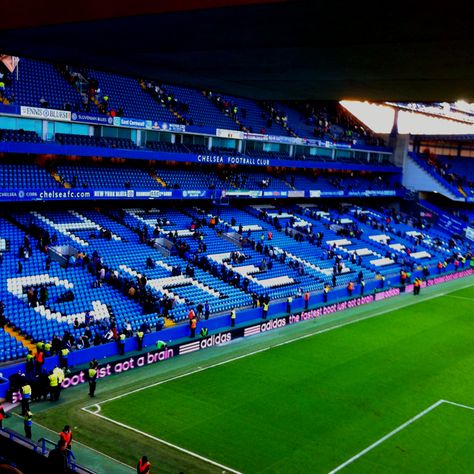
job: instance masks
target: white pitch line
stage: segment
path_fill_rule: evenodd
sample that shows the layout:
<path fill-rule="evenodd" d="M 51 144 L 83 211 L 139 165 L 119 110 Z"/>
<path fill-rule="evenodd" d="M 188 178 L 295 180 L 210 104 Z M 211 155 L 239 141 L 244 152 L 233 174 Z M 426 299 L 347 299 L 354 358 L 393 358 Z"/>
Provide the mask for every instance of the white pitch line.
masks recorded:
<path fill-rule="evenodd" d="M 469 406 L 446 400 L 441 399 L 400 426 L 383 437 L 378 440 L 374 443 L 368 447 L 345 462 L 328 473 L 333 474 L 341 470 L 367 453 L 394 435 L 408 426 L 428 413 L 437 407 L 443 404 L 447 404 L 467 409 L 474 411 L 474 407 Z"/>
<path fill-rule="evenodd" d="M 446 401 L 440 400 L 435 403 L 406 422 L 398 427 L 363 450 L 345 462 L 329 472 L 329 474 L 333 474 L 341 470 L 361 457 L 388 439 L 408 426 L 434 409 Z"/>
<path fill-rule="evenodd" d="M 461 404 L 454 402 L 446 400 L 443 400 L 443 402 L 451 405 L 467 409 L 474 411 L 474 407 L 462 404 Z"/>
<path fill-rule="evenodd" d="M 416 304 L 443 296 L 445 294 L 437 294 L 397 307 L 388 309 L 353 320 L 343 322 L 339 324 L 297 337 L 269 346 L 238 356 L 204 367 L 200 367 L 191 371 L 156 382 L 107 399 L 96 404 L 86 406 L 85 409 L 104 404 L 153 387 L 176 380 L 216 367 L 223 365 L 248 357 L 285 345 L 314 336 L 328 332 L 369 319 Z M 472 286 L 472 283 L 466 286 L 467 287 Z M 457 291 L 458 289 L 452 291 Z"/>
<path fill-rule="evenodd" d="M 461 299 L 470 301 L 474 301 L 474 298 L 465 297 L 456 295 L 451 295 L 447 294 L 449 295 L 445 295 L 451 298 Z"/>
<path fill-rule="evenodd" d="M 241 472 L 228 467 L 194 452 L 188 450 L 179 446 L 140 430 L 95 412 L 88 411 L 86 407 L 81 409 L 91 414 L 98 417 L 106 420 L 121 427 L 134 432 L 178 450 L 186 454 L 199 459 L 222 469 L 225 471 L 228 471 L 235 474 L 242 474 Z"/>

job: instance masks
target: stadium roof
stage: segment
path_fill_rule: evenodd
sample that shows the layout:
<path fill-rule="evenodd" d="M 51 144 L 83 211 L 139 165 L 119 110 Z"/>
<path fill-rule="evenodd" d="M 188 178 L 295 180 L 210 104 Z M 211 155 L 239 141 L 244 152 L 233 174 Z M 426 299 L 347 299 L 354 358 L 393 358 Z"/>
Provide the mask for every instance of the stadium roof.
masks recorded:
<path fill-rule="evenodd" d="M 97 1 L 85 0 L 67 5 L 59 0 L 44 2 L 27 0 L 22 2 L 4 2 L 0 19 L 0 52 L 4 53 L 88 66 L 131 75 L 155 78 L 168 82 L 215 90 L 261 99 L 352 99 L 414 101 L 453 101 L 459 99 L 474 100 L 474 30 L 472 26 L 473 3 L 456 8 L 457 2 L 447 4 L 438 0 L 423 2 L 401 0 L 370 7 L 359 1 L 347 6 L 344 2 L 258 0 L 139 0 L 135 2 Z"/>

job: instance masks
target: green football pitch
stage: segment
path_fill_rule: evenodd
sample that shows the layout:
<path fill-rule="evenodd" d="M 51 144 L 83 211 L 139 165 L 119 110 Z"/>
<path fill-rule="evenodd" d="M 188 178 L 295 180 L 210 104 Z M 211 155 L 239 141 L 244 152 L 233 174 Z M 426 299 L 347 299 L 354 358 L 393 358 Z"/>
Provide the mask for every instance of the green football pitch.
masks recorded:
<path fill-rule="evenodd" d="M 99 382 L 94 406 L 85 396 L 86 388 L 68 390 L 62 405 L 42 411 L 38 416 L 38 422 L 53 428 L 67 422 L 74 424 L 78 440 L 132 466 L 140 454 L 147 454 L 160 472 L 279 472 L 326 473 L 330 472 L 417 473 L 474 473 L 474 286 L 457 290 L 472 279 L 425 290 L 419 298 L 409 295 L 343 313 L 333 319 L 307 322 L 165 362 L 159 367 L 148 368 Z"/>

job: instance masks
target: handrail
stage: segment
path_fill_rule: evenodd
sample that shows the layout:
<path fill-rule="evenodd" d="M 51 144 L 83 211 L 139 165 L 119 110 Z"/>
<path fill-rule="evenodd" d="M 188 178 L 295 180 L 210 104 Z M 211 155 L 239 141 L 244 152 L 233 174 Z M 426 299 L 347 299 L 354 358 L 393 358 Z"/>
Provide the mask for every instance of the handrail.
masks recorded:
<path fill-rule="evenodd" d="M 39 445 L 33 441 L 7 428 L 3 428 L 1 429 L 0 430 L 0 434 L 3 433 L 7 434 L 10 440 L 16 441 L 20 441 L 25 444 L 29 445 L 35 452 L 38 452 Z"/>

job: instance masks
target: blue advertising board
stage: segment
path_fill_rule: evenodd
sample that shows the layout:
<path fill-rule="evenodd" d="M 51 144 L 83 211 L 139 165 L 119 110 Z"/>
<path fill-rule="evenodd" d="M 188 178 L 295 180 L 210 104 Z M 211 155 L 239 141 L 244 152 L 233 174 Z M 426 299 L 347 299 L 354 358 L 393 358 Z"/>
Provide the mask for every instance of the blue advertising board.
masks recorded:
<path fill-rule="evenodd" d="M 108 116 L 104 115 L 97 115 L 88 113 L 78 112 L 73 112 L 71 115 L 71 121 L 76 122 L 87 123 L 101 125 L 113 125 L 114 123 L 113 117 Z"/>

